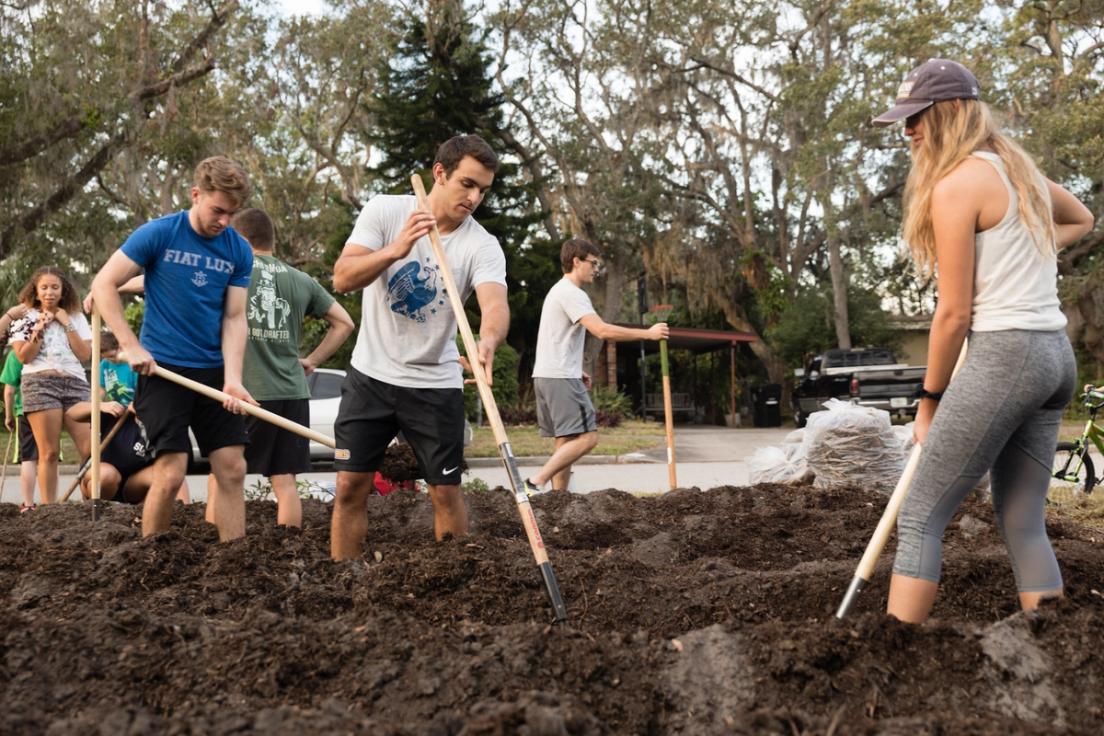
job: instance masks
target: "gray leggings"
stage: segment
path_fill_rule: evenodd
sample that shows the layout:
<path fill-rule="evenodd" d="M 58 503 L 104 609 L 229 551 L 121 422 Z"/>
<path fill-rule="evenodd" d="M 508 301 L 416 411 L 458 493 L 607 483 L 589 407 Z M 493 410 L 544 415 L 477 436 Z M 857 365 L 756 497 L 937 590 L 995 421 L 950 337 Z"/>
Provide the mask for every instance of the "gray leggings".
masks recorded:
<path fill-rule="evenodd" d="M 985 472 L 990 470 L 992 497 L 997 524 L 1010 556 L 1019 592 L 1061 589 L 1061 575 L 1045 529 L 1045 504 L 1062 412 L 1076 388 L 1076 361 L 1064 330 L 1047 332 L 1012 330 L 971 334 L 966 360 L 946 392 L 935 415 L 910 490 L 898 517 L 898 540 L 894 574 L 936 582 L 940 579 L 943 533 L 959 505 Z"/>

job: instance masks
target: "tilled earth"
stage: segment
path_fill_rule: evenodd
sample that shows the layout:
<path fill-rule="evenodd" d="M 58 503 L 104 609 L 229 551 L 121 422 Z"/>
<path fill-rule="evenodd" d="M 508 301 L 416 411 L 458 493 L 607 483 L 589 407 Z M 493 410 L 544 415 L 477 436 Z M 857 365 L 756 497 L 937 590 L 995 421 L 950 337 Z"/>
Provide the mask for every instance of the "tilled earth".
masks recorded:
<path fill-rule="evenodd" d="M 373 734 L 917 734 L 1100 733 L 1104 725 L 1104 552 L 1099 531 L 1054 518 L 1048 526 L 1066 577 L 1068 598 L 1033 615 L 1017 613 L 1011 570 L 987 505 L 966 503 L 946 535 L 944 585 L 931 623 L 916 628 L 882 615 L 892 548 L 848 621 L 832 616 L 886 500 L 874 492 L 763 485 L 639 498 L 618 491 L 538 497 L 532 502 L 571 615 L 567 624 L 556 626 L 511 497 L 503 492 L 468 494 L 473 533 L 465 539 L 433 543 L 431 506 L 426 496 L 402 491 L 370 502 L 368 542 L 362 559 L 337 565 L 328 560 L 329 506 L 306 501 L 303 531 L 276 528 L 273 503 L 250 502 L 247 538 L 221 545 L 198 505 L 176 508 L 172 532 L 142 540 L 134 507 L 113 506 L 94 524 L 85 505 L 50 506 L 22 516 L 9 504 L 0 508 L 0 733 L 103 734 L 354 733 Z"/>

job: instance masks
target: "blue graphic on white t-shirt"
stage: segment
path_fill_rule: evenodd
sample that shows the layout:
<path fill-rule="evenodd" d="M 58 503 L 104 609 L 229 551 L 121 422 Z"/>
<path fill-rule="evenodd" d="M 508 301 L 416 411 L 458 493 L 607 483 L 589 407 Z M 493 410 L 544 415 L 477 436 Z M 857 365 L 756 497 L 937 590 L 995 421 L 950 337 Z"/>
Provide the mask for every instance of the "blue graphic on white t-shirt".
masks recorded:
<path fill-rule="evenodd" d="M 391 311 L 407 316 L 417 322 L 425 322 L 427 318 L 425 307 L 433 302 L 437 296 L 436 280 L 438 276 L 436 267 L 427 265 L 423 268 L 417 261 L 411 261 L 400 268 L 388 281 L 388 290 Z"/>

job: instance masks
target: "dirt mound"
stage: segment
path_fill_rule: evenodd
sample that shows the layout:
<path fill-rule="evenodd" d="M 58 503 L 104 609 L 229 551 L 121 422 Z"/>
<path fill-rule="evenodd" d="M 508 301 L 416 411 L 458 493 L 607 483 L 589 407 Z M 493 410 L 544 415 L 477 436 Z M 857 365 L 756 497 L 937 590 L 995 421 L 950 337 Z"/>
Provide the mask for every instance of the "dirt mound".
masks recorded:
<path fill-rule="evenodd" d="M 250 502 L 247 538 L 221 546 L 200 505 L 177 508 L 172 532 L 142 540 L 135 508 L 111 505 L 96 524 L 83 506 L 46 507 L 20 516 L 12 505 L 0 506 L 0 615 L 6 624 L 0 644 L 0 733 L 103 734 L 266 733 L 460 734 L 913 734 L 1098 733 L 1104 719 L 1100 573 L 1104 566 L 1099 532 L 1056 519 L 1050 529 L 1068 585 L 1068 598 L 1033 615 L 1017 613 L 1012 575 L 988 507 L 969 502 L 947 533 L 944 587 L 931 624 L 916 628 L 882 616 L 892 549 L 850 619 L 839 623 L 832 616 L 884 504 L 884 496 L 856 489 L 821 491 L 808 487 L 756 486 L 638 498 L 617 491 L 536 497 L 533 504 L 570 612 L 569 623 L 556 626 L 512 500 L 504 491 L 468 495 L 473 535 L 433 544 L 431 507 L 426 496 L 404 491 L 370 501 L 368 542 L 363 558 L 337 565 L 328 560 L 329 506 L 307 500 L 302 531 L 277 528 L 272 503 Z"/>

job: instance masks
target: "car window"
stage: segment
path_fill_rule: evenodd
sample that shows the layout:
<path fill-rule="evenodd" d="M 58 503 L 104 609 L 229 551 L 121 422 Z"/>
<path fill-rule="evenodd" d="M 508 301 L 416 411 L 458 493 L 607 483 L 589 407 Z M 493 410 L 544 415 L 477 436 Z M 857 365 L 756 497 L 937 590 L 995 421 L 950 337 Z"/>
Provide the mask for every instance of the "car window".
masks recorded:
<path fill-rule="evenodd" d="M 311 395 L 311 399 L 326 399 L 339 397 L 341 392 L 341 387 L 344 379 L 344 375 L 328 373 L 315 373 L 311 375 L 313 379 L 310 385 Z"/>

